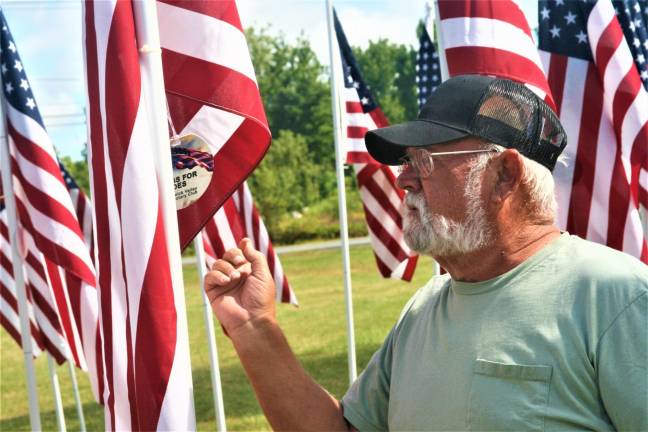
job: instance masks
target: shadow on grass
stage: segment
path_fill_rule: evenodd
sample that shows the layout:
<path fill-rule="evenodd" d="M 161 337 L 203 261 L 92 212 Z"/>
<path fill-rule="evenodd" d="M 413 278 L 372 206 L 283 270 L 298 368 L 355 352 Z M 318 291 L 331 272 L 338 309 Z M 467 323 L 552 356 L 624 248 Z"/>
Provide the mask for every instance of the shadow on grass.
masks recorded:
<path fill-rule="evenodd" d="M 97 431 L 104 430 L 104 414 L 103 407 L 96 403 L 91 402 L 82 405 L 87 431 Z M 31 431 L 29 415 L 28 412 L 26 415 L 0 420 L 0 431 Z M 80 430 L 79 421 L 75 405 L 64 406 L 64 414 L 67 430 Z M 42 430 L 58 430 L 55 410 L 44 411 L 41 406 L 40 416 Z"/>
<path fill-rule="evenodd" d="M 342 398 L 348 387 L 347 351 L 333 354 L 326 353 L 322 351 L 311 351 L 299 354 L 299 360 L 311 376 L 323 387 L 337 398 Z M 240 363 L 220 368 L 226 419 L 237 417 L 248 417 L 261 414 L 262 412 L 243 369 Z M 211 376 L 208 367 L 193 370 L 194 393 L 197 422 L 213 421 L 215 417 L 211 384 Z M 362 345 L 356 347 L 356 355 L 359 372 L 365 367 L 371 356 L 380 347 L 376 345 Z M 275 365 L 279 370 L 282 365 Z"/>

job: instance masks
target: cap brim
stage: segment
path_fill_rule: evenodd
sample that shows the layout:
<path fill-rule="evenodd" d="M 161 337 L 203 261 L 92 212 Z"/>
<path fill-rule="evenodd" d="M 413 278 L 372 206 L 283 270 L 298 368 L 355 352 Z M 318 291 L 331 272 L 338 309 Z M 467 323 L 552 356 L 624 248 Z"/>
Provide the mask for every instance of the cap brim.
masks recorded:
<path fill-rule="evenodd" d="M 378 129 L 372 130 L 366 133 L 365 140 L 366 146 L 371 156 L 379 162 L 388 165 L 398 165 L 404 156 L 408 147 L 423 147 L 447 142 L 463 138 L 471 135 L 467 132 L 443 125 L 423 120 L 415 120 L 409 122 Z"/>

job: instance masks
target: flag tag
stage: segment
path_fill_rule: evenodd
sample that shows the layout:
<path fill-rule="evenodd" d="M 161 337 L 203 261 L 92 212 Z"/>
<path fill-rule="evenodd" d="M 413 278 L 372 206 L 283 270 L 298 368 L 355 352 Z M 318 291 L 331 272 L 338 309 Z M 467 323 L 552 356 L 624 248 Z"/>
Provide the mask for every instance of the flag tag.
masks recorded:
<path fill-rule="evenodd" d="M 184 135 L 171 138 L 171 147 L 174 181 L 174 186 L 176 205 L 178 210 L 186 208 L 198 200 L 206 190 L 211 181 L 213 173 L 214 163 L 213 157 L 205 140 L 194 134 Z"/>

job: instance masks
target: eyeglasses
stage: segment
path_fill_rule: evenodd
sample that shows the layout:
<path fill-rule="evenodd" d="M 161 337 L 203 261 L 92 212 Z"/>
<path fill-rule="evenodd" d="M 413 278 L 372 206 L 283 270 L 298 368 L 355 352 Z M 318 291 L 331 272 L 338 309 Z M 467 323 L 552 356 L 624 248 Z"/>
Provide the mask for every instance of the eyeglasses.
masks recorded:
<path fill-rule="evenodd" d="M 490 149 L 468 150 L 458 151 L 440 152 L 432 153 L 427 150 L 422 148 L 414 149 L 409 148 L 407 156 L 402 157 L 399 161 L 399 172 L 400 174 L 412 168 L 419 178 L 426 178 L 430 176 L 434 168 L 434 157 L 441 156 L 471 154 L 493 152 L 500 152 L 496 149 Z"/>

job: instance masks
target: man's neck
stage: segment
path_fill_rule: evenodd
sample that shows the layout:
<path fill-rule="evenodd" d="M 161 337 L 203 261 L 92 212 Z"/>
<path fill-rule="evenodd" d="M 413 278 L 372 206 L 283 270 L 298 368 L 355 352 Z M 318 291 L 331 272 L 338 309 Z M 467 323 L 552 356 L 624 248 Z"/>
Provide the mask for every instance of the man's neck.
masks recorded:
<path fill-rule="evenodd" d="M 505 232 L 500 230 L 493 236 L 494 240 L 490 245 L 470 253 L 459 256 L 445 257 L 435 257 L 439 264 L 457 281 L 472 282 L 479 282 L 496 277 L 509 271 L 529 258 L 561 235 L 559 229 L 553 225 L 528 225 L 524 227 L 513 227 Z"/>

